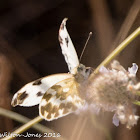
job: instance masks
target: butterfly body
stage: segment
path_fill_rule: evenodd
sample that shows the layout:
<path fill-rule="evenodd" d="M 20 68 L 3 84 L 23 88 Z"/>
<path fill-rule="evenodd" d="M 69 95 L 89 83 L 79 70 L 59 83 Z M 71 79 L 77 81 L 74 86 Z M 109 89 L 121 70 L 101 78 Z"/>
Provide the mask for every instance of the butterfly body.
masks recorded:
<path fill-rule="evenodd" d="M 38 104 L 39 104 L 39 113 L 41 117 L 49 121 L 65 116 L 77 110 L 82 108 L 86 103 L 86 102 L 80 95 L 79 90 L 79 86 L 88 78 L 92 71 L 92 69 L 84 66 L 84 65 L 79 63 L 78 57 L 72 42 L 66 28 L 66 20 L 68 19 L 64 19 L 61 24 L 59 31 L 59 36 L 58 36 L 63 55 L 68 66 L 69 70 L 70 73 L 62 74 L 57 74 L 45 77 L 32 82 L 26 85 L 20 90 L 15 94 L 12 100 L 12 105 L 14 106 L 18 105 L 23 106 L 32 106 Z"/>

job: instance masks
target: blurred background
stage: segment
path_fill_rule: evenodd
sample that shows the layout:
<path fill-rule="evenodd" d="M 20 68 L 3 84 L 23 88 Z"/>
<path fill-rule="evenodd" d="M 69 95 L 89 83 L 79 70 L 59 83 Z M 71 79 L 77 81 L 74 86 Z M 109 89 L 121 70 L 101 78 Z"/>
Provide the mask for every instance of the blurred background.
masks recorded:
<path fill-rule="evenodd" d="M 31 119 L 38 116 L 38 106 L 32 107 L 16 107 L 14 108 L 10 105 L 12 97 L 17 90 L 27 83 L 38 78 L 52 74 L 68 72 L 67 66 L 61 52 L 58 39 L 58 31 L 62 20 L 66 17 L 68 17 L 67 28 L 79 57 L 81 53 L 90 31 L 94 33 L 93 34 L 89 42 L 82 58 L 82 64 L 96 68 L 109 53 L 115 48 L 130 34 L 137 28 L 140 26 L 140 0 L 64 0 L 27 0 L 29 1 L 21 0 L 1 0 L 0 3 L 0 107 L 19 113 Z M 139 131 L 140 127 L 140 120 L 137 125 L 130 130 L 126 129 L 126 125 L 121 125 L 117 127 L 112 124 L 112 113 L 105 112 L 96 116 L 84 114 L 82 116 L 74 115 L 70 115 L 51 122 L 44 121 L 40 122 L 49 128 L 58 132 L 69 140 L 77 139 L 78 140 L 112 140 L 140 140 L 140 135 Z M 117 58 L 126 69 L 129 66 L 134 62 L 140 66 L 140 37 L 137 37 Z M 21 126 L 22 124 L 0 115 L 0 133 L 7 132 L 11 132 Z M 37 133 L 38 131 L 29 128 L 28 132 L 33 133 Z M 140 72 L 139 70 L 137 76 L 140 82 Z M 23 137 L 16 139 L 24 139 Z M 35 138 L 27 138 L 31 140 Z M 140 112 L 138 112 L 139 116 Z"/>

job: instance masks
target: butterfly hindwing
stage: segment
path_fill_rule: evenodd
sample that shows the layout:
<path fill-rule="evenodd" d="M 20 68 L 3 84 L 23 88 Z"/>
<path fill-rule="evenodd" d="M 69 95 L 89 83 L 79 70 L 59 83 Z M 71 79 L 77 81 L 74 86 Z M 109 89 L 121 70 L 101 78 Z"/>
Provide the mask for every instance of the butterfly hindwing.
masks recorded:
<path fill-rule="evenodd" d="M 67 74 L 63 73 L 61 74 L 56 74 L 44 77 L 34 81 L 27 84 L 16 93 L 15 94 L 13 97 L 12 102 L 11 101 L 12 106 L 20 105 L 21 106 L 31 106 L 39 104 L 43 96 L 48 89 L 52 86 L 58 82 L 71 77 L 73 76 L 71 74 Z"/>
<path fill-rule="evenodd" d="M 66 28 L 66 19 L 67 21 L 66 17 L 62 22 L 59 30 L 59 38 L 58 36 L 60 44 L 62 51 L 63 54 L 66 62 L 68 66 L 70 73 L 73 73 L 74 68 L 76 68 L 79 64 L 79 62 L 77 54 L 73 44 Z"/>
<path fill-rule="evenodd" d="M 75 80 L 74 78 L 69 78 L 57 83 L 47 90 L 47 91 L 44 95 L 39 106 L 39 110 L 40 116 L 48 121 L 50 121 L 67 115 L 79 109 L 83 106 L 85 102 L 84 100 L 80 98 L 78 90 L 78 84 Z"/>

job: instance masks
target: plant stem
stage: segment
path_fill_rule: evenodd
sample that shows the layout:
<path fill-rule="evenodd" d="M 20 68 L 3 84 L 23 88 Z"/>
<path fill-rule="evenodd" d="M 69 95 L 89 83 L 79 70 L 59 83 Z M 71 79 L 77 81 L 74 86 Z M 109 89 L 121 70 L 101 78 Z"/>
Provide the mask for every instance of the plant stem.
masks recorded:
<path fill-rule="evenodd" d="M 138 27 L 135 31 L 124 40 L 112 53 L 108 56 L 106 58 L 95 70 L 93 74 L 91 74 L 90 78 L 91 78 L 96 74 L 97 74 L 101 66 L 104 66 L 108 64 L 109 62 L 110 64 L 110 61 L 114 59 L 122 50 L 124 50 L 127 45 L 131 42 L 139 35 L 140 35 L 140 27 Z"/>
<path fill-rule="evenodd" d="M 133 104 L 140 106 L 140 101 L 134 101 Z"/>
<path fill-rule="evenodd" d="M 31 121 L 31 120 L 24 116 L 19 114 L 12 111 L 10 111 L 6 109 L 0 107 L 0 115 L 5 116 L 12 119 L 21 123 L 26 123 L 30 121 Z M 46 132 L 50 132 L 54 131 L 40 124 L 36 124 L 36 125 L 31 126 L 38 131 L 42 132 L 42 133 Z"/>
<path fill-rule="evenodd" d="M 41 121 L 43 119 L 39 116 L 34 119 L 25 124 L 16 130 L 11 133 L 15 134 L 20 134 L 28 129 L 33 125 Z M 16 137 L 8 136 L 10 137 L 6 137 L 0 140 L 10 140 L 15 138 Z"/>
<path fill-rule="evenodd" d="M 42 122 L 42 118 L 39 116 L 35 118 L 22 126 L 16 130 L 11 133 L 12 134 L 21 134 L 22 133 L 31 127 L 35 124 L 40 122 L 41 120 Z M 8 137 L 6 137 L 0 140 L 10 140 L 16 138 L 12 136 L 12 135 Z M 61 136 L 62 137 L 53 137 L 59 140 L 63 140 L 65 139 Z M 54 133 L 53 129 L 51 132 L 52 133 Z M 48 132 L 49 131 L 45 132 L 48 133 Z"/>

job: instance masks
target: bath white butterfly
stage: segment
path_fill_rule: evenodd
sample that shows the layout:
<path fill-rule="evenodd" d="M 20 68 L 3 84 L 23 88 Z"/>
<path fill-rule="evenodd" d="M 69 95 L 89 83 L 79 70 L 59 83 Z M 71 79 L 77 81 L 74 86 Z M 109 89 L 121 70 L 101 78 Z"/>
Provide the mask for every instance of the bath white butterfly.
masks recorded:
<path fill-rule="evenodd" d="M 62 22 L 59 31 L 59 40 L 63 55 L 68 66 L 69 70 L 70 73 L 66 73 L 56 74 L 44 77 L 27 84 L 16 93 L 13 97 L 11 104 L 14 106 L 18 105 L 23 106 L 33 106 L 39 104 L 39 113 L 41 117 L 49 121 L 56 119 L 69 114 L 81 108 L 86 104 L 85 100 L 81 98 L 79 92 L 78 88 L 80 84 L 88 78 L 91 72 L 91 68 L 86 67 L 83 65 L 79 63 L 78 57 L 72 42 L 66 28 L 66 19 L 67 21 L 66 17 Z"/>

